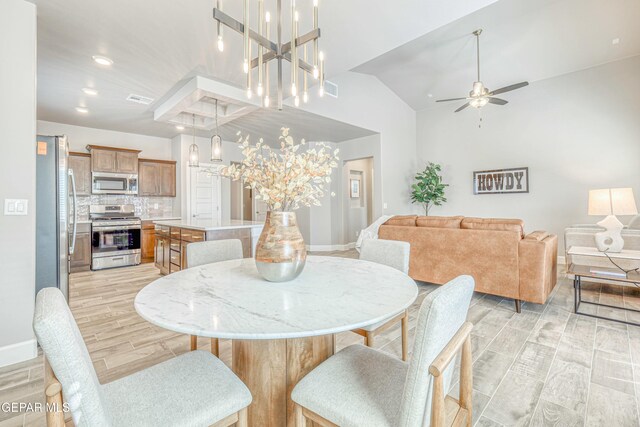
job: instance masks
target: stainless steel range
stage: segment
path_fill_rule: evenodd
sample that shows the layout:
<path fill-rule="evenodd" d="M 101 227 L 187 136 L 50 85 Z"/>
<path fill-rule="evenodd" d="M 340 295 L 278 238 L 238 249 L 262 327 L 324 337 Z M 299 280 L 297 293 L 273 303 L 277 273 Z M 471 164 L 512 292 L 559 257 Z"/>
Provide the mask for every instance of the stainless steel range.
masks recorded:
<path fill-rule="evenodd" d="M 134 205 L 90 205 L 90 217 L 92 221 L 92 260 L 91 269 L 96 270 L 141 264 L 141 219 L 135 216 Z"/>

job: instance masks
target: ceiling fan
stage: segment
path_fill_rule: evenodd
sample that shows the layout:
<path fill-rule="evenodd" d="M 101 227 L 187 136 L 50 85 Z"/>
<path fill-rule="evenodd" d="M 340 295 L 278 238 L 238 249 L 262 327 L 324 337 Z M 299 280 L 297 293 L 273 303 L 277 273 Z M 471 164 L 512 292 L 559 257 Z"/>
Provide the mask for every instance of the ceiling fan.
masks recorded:
<path fill-rule="evenodd" d="M 508 103 L 508 101 L 494 97 L 496 95 L 511 91 L 528 85 L 529 83 L 525 81 L 507 86 L 496 90 L 491 91 L 480 81 L 480 41 L 479 39 L 482 29 L 478 29 L 472 33 L 476 36 L 477 46 L 477 80 L 473 84 L 473 88 L 469 93 L 468 97 L 453 98 L 437 100 L 436 102 L 446 102 L 451 101 L 466 100 L 466 103 L 453 112 L 458 112 L 470 106 L 479 109 L 488 104 L 504 105 Z"/>

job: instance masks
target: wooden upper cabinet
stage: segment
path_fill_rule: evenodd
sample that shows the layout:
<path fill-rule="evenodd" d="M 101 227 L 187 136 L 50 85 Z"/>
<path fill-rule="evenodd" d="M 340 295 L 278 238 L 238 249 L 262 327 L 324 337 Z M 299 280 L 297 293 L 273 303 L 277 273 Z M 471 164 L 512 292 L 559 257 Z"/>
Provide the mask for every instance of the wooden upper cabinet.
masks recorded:
<path fill-rule="evenodd" d="M 95 172 L 120 173 L 125 174 L 138 174 L 138 156 L 140 150 L 123 149 L 111 147 L 88 145 L 87 148 L 91 153 L 91 170 Z"/>
<path fill-rule="evenodd" d="M 146 196 L 176 197 L 176 161 L 171 161 L 144 159 L 139 159 L 139 196 Z"/>
<path fill-rule="evenodd" d="M 161 196 L 174 197 L 176 196 L 176 162 L 170 163 L 159 163 L 159 180 L 160 194 Z"/>
<path fill-rule="evenodd" d="M 91 156 L 87 153 L 79 153 L 69 152 L 69 168 L 73 170 L 76 186 L 76 194 L 79 196 L 84 196 L 91 195 Z"/>
<path fill-rule="evenodd" d="M 93 149 L 91 151 L 91 170 L 94 172 L 106 172 L 113 173 L 117 172 L 116 151 L 111 150 Z"/>
<path fill-rule="evenodd" d="M 134 152 L 116 151 L 116 158 L 117 172 L 121 173 L 138 174 L 138 152 Z"/>

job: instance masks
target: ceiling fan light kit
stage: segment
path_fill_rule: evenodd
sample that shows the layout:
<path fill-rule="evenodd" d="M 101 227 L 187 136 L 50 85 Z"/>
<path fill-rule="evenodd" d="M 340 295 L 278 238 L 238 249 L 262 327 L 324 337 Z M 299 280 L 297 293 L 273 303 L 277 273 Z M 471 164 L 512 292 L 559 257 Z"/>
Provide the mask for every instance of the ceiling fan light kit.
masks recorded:
<path fill-rule="evenodd" d="M 468 97 L 453 98 L 437 100 L 436 102 L 444 102 L 465 100 L 468 101 L 453 112 L 458 112 L 470 106 L 477 109 L 480 109 L 488 104 L 503 105 L 507 104 L 508 101 L 495 97 L 496 95 L 514 90 L 528 85 L 528 82 L 522 82 L 491 91 L 483 84 L 480 78 L 480 36 L 482 32 L 482 29 L 478 29 L 472 33 L 476 38 L 477 68 L 477 79 L 474 83 Z"/>

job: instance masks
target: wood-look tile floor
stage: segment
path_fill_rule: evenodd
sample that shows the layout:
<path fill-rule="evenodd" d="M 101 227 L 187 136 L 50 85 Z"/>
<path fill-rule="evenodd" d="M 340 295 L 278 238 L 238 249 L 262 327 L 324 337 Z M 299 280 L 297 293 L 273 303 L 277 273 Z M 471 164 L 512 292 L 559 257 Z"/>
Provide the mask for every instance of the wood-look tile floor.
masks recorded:
<path fill-rule="evenodd" d="M 571 281 L 562 277 L 546 305 L 524 304 L 522 314 L 515 314 L 513 301 L 478 293 L 474 296 L 468 319 L 475 324 L 472 335 L 474 366 L 474 422 L 476 426 L 639 426 L 640 374 L 640 328 L 573 314 L 573 290 Z M 75 274 L 71 276 L 70 304 L 91 356 L 100 381 L 104 384 L 185 352 L 189 349 L 189 338 L 152 325 L 137 316 L 132 301 L 139 289 L 161 276 L 151 263 L 135 267 Z M 42 356 L 32 360 L 0 369 L 0 402 L 43 402 L 43 384 Z M 585 284 L 585 298 L 640 309 L 640 290 L 628 287 L 624 293 L 609 285 Z M 0 427 L 45 424 L 43 415 L 38 413 L 5 413 L 0 410 Z M 400 357 L 400 329 L 393 328 L 377 337 L 376 347 Z M 435 289 L 434 285 L 420 284 L 420 296 L 410 310 L 410 338 L 412 342 L 418 308 L 425 295 Z M 347 332 L 338 335 L 338 348 L 362 342 L 360 336 Z M 230 365 L 231 342 L 223 340 L 220 347 L 222 360 Z M 626 316 L 640 322 L 640 313 L 620 313 L 607 311 L 607 315 Z M 321 255 L 356 257 L 355 251 L 325 253 Z M 201 338 L 199 348 L 208 349 L 209 341 Z M 457 384 L 453 384 L 452 393 L 457 392 Z"/>

